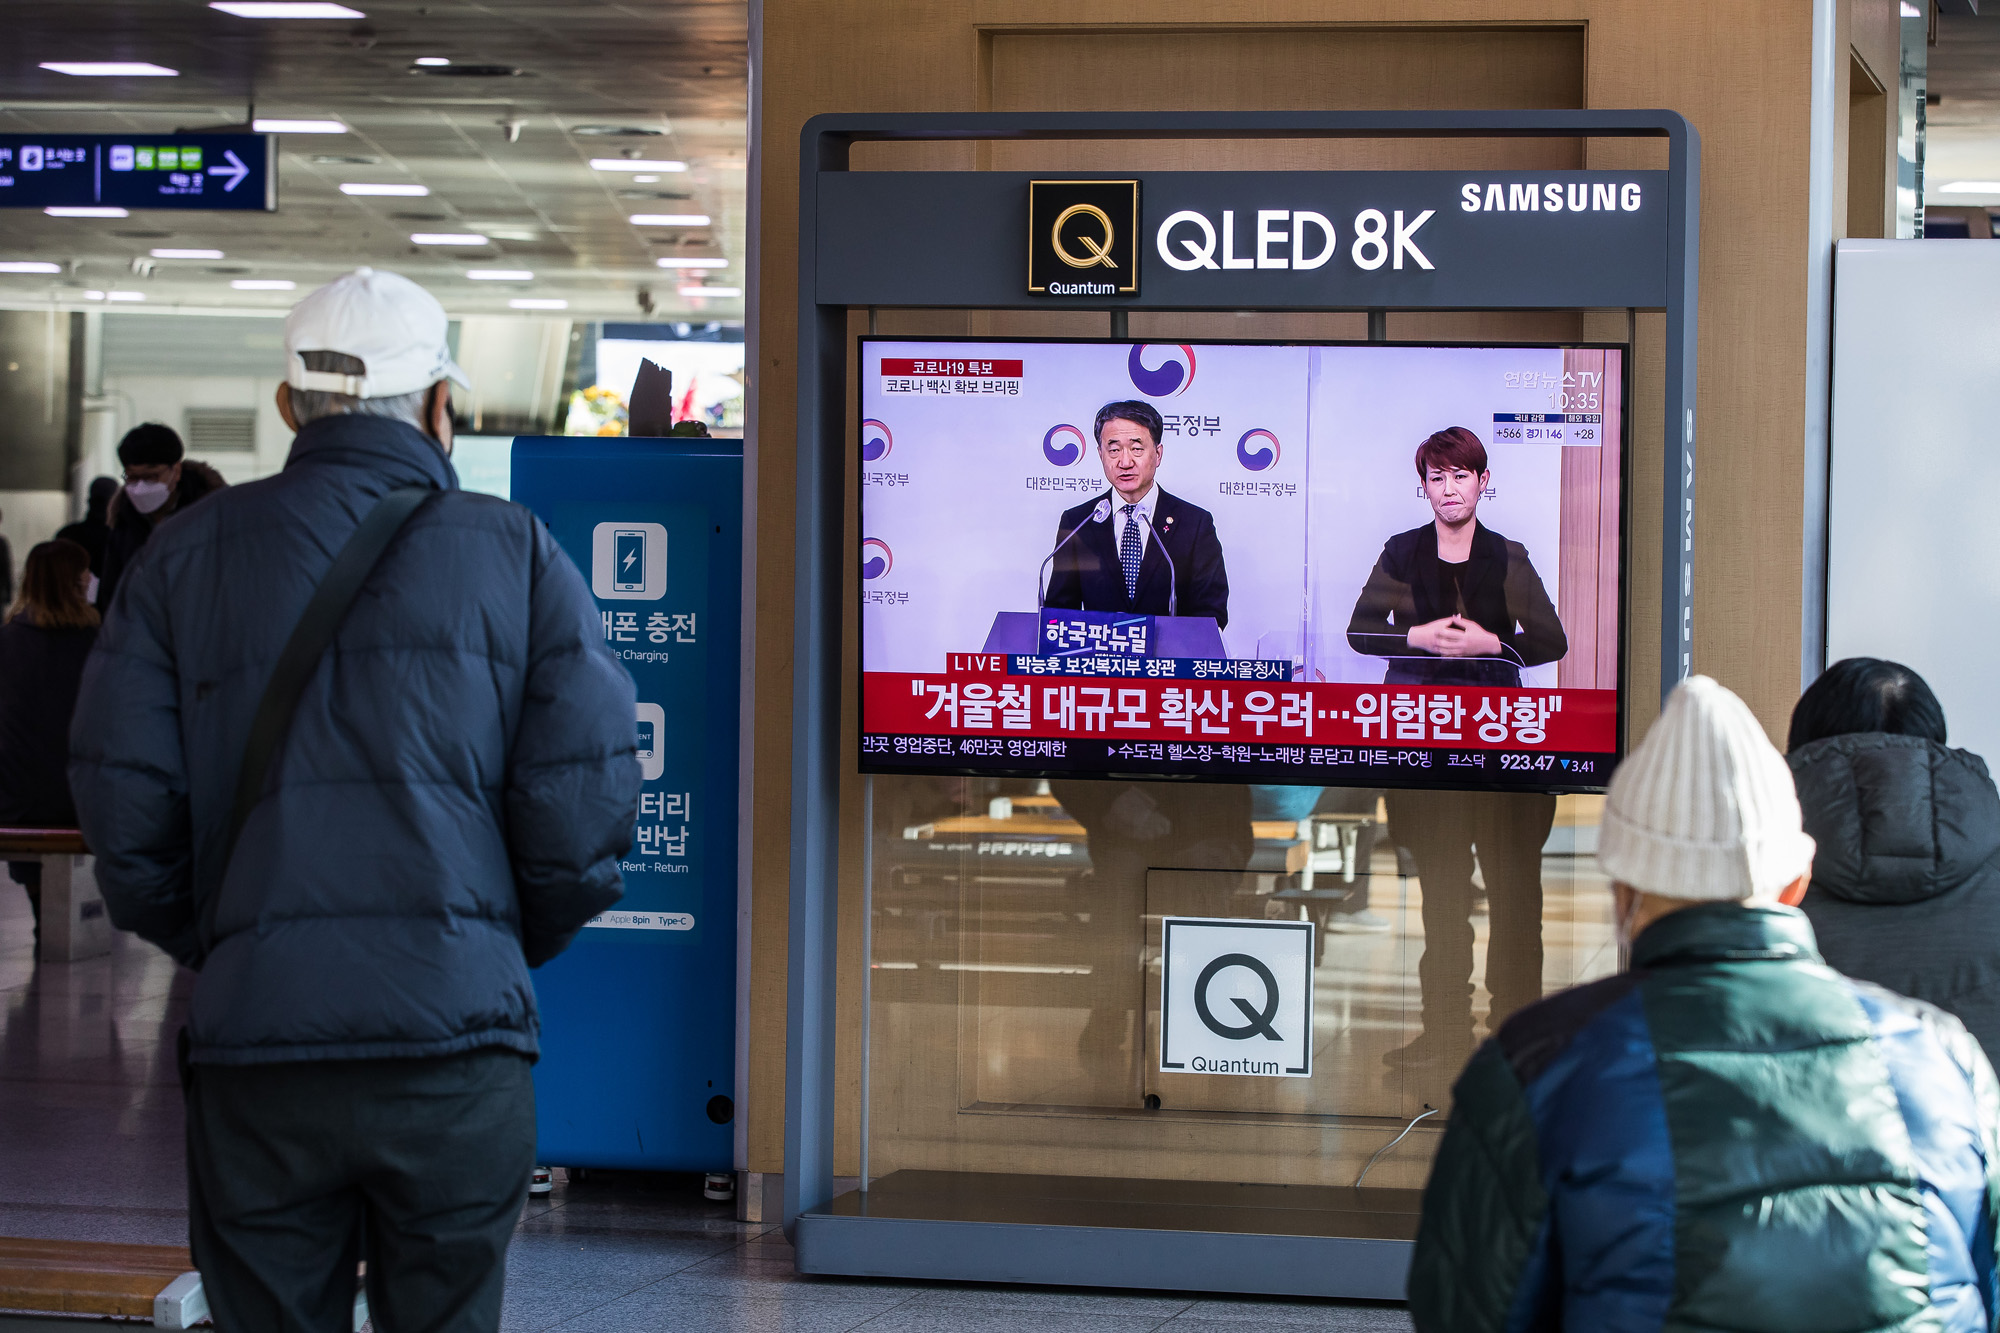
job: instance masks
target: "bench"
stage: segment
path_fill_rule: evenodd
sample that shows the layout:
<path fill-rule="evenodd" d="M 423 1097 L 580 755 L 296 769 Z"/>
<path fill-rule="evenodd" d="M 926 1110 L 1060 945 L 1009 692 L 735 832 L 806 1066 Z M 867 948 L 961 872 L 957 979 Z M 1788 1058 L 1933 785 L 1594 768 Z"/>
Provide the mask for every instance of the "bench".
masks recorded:
<path fill-rule="evenodd" d="M 0 1238 L 0 1308 L 62 1314 L 154 1318 L 157 1298 L 193 1268 L 188 1250 L 182 1247 L 57 1240 Z"/>
<path fill-rule="evenodd" d="M 0 827 L 0 860 L 39 861 L 42 867 L 39 960 L 46 962 L 72 962 L 104 955 L 110 951 L 112 932 L 108 914 L 96 884 L 93 859 L 78 829 Z"/>
<path fill-rule="evenodd" d="M 183 1247 L 0 1237 L 0 1311 L 147 1318 L 156 1329 L 189 1329 L 210 1318 L 208 1300 L 188 1250 Z M 357 1333 L 369 1323 L 365 1293 L 356 1290 L 352 1326 Z"/>

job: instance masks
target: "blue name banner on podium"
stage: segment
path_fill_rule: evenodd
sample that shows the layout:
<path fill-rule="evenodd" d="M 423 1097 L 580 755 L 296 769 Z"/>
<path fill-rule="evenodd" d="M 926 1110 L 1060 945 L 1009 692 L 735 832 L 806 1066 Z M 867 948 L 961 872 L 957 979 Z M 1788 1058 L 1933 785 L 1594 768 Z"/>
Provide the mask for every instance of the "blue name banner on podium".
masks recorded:
<path fill-rule="evenodd" d="M 1045 609 L 1041 614 L 1038 656 L 1061 658 L 1109 654 L 1137 658 L 1156 656 L 1157 644 L 1153 616 L 1135 614 Z"/>
<path fill-rule="evenodd" d="M 626 897 L 587 925 L 569 950 L 534 974 L 543 1023 L 542 1060 L 536 1070 L 539 1160 L 548 1165 L 719 1172 L 733 1167 L 736 987 L 738 725 L 742 458 L 740 441 L 523 436 L 512 444 L 512 496 L 538 514 L 585 577 L 597 604 L 600 632 L 637 684 L 635 734 L 643 781 L 630 850 L 621 862 Z"/>

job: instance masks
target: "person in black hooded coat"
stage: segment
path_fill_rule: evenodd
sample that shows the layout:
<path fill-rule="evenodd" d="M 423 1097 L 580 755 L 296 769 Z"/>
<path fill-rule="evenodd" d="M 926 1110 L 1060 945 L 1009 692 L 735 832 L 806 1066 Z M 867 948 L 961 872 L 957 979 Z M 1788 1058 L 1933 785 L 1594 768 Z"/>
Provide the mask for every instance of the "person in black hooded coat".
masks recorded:
<path fill-rule="evenodd" d="M 1804 693 L 1792 716 L 1788 754 L 1808 833 L 1818 842 L 1810 889 L 1802 903 L 1827 963 L 1840 972 L 1937 1005 L 1960 1018 L 1992 1059 L 2000 1059 L 2000 794 L 1981 757 L 1947 746 L 1944 712 L 1920 675 L 1894 662 L 1855 657 L 1833 665 Z"/>
<path fill-rule="evenodd" d="M 170 426 L 146 422 L 127 432 L 117 449 L 126 481 L 108 503 L 102 561 L 97 566 L 100 581 L 96 605 L 106 612 L 113 606 L 117 587 L 139 552 L 161 524 L 229 485 L 219 472 L 205 463 L 186 458 L 183 440 Z"/>

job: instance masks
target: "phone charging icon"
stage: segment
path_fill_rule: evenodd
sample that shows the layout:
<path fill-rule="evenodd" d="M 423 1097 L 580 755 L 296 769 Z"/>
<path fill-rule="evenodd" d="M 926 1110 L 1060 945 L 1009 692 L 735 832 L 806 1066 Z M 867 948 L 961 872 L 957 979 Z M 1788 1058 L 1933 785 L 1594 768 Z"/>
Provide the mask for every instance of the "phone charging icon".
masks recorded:
<path fill-rule="evenodd" d="M 595 525 L 592 543 L 591 579 L 594 596 L 604 600 L 658 600 L 666 594 L 668 533 L 662 524 L 639 522 L 606 522 Z"/>
<path fill-rule="evenodd" d="M 645 581 L 644 572 L 645 542 L 646 534 L 641 530 L 621 530 L 614 532 L 613 588 L 618 591 L 643 591 Z"/>

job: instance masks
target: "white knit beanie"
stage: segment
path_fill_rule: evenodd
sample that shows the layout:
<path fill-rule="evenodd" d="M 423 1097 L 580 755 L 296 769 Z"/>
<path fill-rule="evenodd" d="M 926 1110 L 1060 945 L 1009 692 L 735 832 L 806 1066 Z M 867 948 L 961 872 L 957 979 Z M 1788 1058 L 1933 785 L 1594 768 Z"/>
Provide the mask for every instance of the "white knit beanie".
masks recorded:
<path fill-rule="evenodd" d="M 1804 831 L 1791 771 L 1741 698 L 1712 679 L 1696 675 L 1682 681 L 1670 695 L 1658 720 L 1612 776 L 1600 831 L 1598 861 L 1610 878 L 1656 896 L 1683 900 L 1774 901 L 1780 891 L 1810 869 L 1816 843 Z"/>

